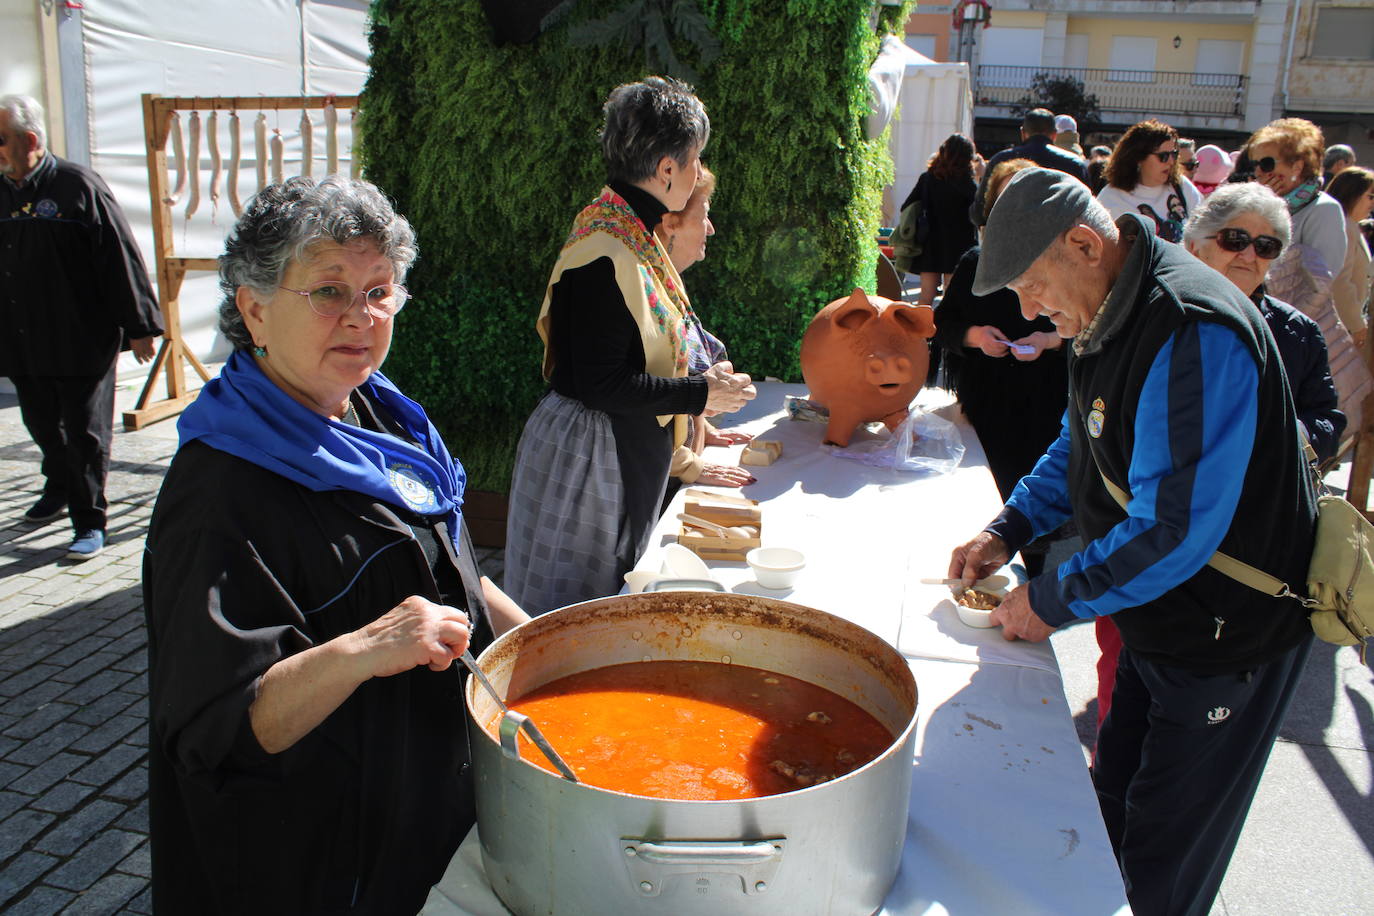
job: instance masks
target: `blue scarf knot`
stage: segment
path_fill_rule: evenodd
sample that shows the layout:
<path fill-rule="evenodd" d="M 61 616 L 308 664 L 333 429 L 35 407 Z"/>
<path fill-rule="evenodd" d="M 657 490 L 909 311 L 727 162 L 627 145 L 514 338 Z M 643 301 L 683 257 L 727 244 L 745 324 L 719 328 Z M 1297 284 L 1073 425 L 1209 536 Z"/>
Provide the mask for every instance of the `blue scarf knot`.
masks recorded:
<path fill-rule="evenodd" d="M 421 406 L 401 392 L 378 371 L 359 387 L 397 421 L 417 445 L 387 433 L 360 428 L 319 415 L 293 399 L 267 377 L 247 353 L 236 350 L 218 376 L 205 385 L 196 399 L 182 414 L 178 423 L 180 446 L 198 440 L 218 450 L 240 457 L 315 491 L 344 490 L 356 492 L 424 516 L 443 516 L 456 552 L 459 547 L 465 471 L 451 455 Z"/>

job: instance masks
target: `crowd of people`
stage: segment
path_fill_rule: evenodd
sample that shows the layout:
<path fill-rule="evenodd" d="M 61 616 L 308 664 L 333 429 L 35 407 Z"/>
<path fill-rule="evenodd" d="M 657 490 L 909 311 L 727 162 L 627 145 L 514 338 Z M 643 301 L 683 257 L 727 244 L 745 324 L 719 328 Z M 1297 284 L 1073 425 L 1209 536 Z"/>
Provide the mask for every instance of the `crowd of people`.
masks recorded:
<path fill-rule="evenodd" d="M 1290 581 L 1304 581 L 1315 516 L 1313 468 L 1329 466 L 1360 423 L 1359 406 L 1371 383 L 1364 358 L 1371 275 L 1369 241 L 1374 173 L 1358 166 L 1349 146 L 1324 147 L 1320 129 L 1304 119 L 1284 118 L 1262 127 L 1234 152 L 1196 143 L 1157 118 L 1134 124 L 1111 145 L 1083 146 L 1074 119 L 1039 109 L 1024 116 L 1020 143 L 989 158 L 970 207 L 928 196 L 930 234 L 959 239 L 981 226 L 981 243 L 969 246 L 936 297 L 938 275 L 921 273 L 921 299 L 935 304 L 937 334 L 958 400 L 979 435 L 1006 507 L 981 535 L 955 550 L 948 574 L 972 582 L 1021 552 L 1030 578 L 993 612 L 1006 637 L 1039 640 L 1073 619 L 1093 619 L 1100 649 L 1094 783 L 1133 909 L 1140 913 L 1208 913 L 1313 637 L 1295 602 L 1265 596 L 1208 564 L 1222 552 Z M 1045 570 L 1041 544 L 1069 522 L 1076 526 L 1082 548 L 1057 569 Z M 958 135 L 947 140 L 916 187 L 936 180 L 946 152 L 969 143 Z"/>
<path fill-rule="evenodd" d="M 375 186 L 350 177 L 292 178 L 259 191 L 236 222 L 220 261 L 219 327 L 234 353 L 179 421 L 181 441 L 154 510 L 143 559 L 151 708 L 150 779 L 154 900 L 159 911 L 289 912 L 416 912 L 475 818 L 458 660 L 536 614 L 620 590 L 677 480 L 739 487 L 752 480 L 744 469 L 706 463 L 702 447 L 747 440 L 709 422 L 742 407 L 756 391 L 695 314 L 682 274 L 706 255 L 715 178 L 702 164 L 711 122 L 690 86 L 653 76 L 609 93 L 600 140 L 608 182 L 574 220 L 550 273 L 536 321 L 548 389 L 526 422 L 515 455 L 503 590 L 479 572 L 462 514 L 465 472 L 423 410 L 381 373 L 418 245 L 410 225 Z M 1303 582 L 1316 509 L 1305 444 L 1328 463 L 1357 422 L 1347 414 L 1361 380 L 1332 378 L 1333 342 L 1357 350 L 1366 344 L 1374 175 L 1304 119 L 1284 118 L 1257 130 L 1235 154 L 1192 141 L 1159 119 L 1132 125 L 1113 146 L 1087 147 L 1073 118 L 1038 109 L 1024 116 L 1020 143 L 983 161 L 969 137 L 949 136 L 906 199 L 923 213 L 920 304 L 932 305 L 952 387 L 983 445 L 1005 509 L 980 535 L 953 551 L 949 575 L 972 582 L 1022 552 L 1029 578 L 993 612 L 1006 637 L 1041 640 L 1072 619 L 1094 619 L 1102 652 L 1094 781 L 1131 904 L 1141 914 L 1209 911 L 1312 640 L 1305 619 L 1289 600 L 1258 594 L 1206 564 L 1220 550 L 1291 582 Z M 0 371 L 15 379 L 26 424 L 42 450 L 45 489 L 26 517 L 37 524 L 71 511 L 78 559 L 101 551 L 115 359 L 122 343 L 146 360 L 161 329 L 147 275 L 119 209 L 98 177 L 47 152 L 36 102 L 0 99 L 0 187 L 13 237 L 35 266 L 80 257 L 92 274 L 30 269 L 24 295 L 49 303 L 0 350 Z M 55 348 L 53 324 L 68 314 L 98 325 L 88 352 Z M 1044 543 L 1072 519 L 1083 548 L 1056 569 L 1045 569 Z"/>

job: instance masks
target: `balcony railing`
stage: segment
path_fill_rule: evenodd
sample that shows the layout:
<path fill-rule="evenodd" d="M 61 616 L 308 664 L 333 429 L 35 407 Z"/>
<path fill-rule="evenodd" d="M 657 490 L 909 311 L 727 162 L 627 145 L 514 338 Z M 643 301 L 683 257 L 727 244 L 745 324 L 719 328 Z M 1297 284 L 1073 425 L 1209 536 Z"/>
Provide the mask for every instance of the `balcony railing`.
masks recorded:
<path fill-rule="evenodd" d="M 1041 73 L 1058 78 L 1070 77 L 1084 83 L 1084 92 L 1097 96 L 1099 110 L 1104 113 L 1123 112 L 1167 115 L 1238 116 L 1242 114 L 1247 81 L 1247 76 L 1235 74 L 1172 72 L 1133 70 L 980 65 L 977 69 L 975 98 L 978 105 L 1011 106 L 1029 94 L 1033 78 Z"/>

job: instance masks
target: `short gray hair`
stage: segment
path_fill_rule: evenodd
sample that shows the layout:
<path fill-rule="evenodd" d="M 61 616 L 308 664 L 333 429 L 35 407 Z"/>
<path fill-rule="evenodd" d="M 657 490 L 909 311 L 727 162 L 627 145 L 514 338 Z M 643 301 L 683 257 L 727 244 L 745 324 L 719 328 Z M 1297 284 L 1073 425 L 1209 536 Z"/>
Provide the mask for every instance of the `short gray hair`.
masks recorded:
<path fill-rule="evenodd" d="M 9 116 L 12 128 L 22 133 L 31 132 L 37 135 L 39 149 L 46 149 L 46 133 L 44 123 L 44 111 L 40 103 L 34 98 L 24 95 L 7 95 L 0 98 L 0 106 Z"/>
<path fill-rule="evenodd" d="M 248 350 L 254 345 L 234 298 L 239 287 L 246 287 L 265 300 L 274 295 L 288 267 L 317 242 L 331 241 L 342 245 L 359 238 L 372 241 L 393 266 L 396 283 L 401 283 L 417 255 L 414 233 L 408 222 L 376 187 L 367 181 L 332 175 L 319 181 L 308 177 L 294 177 L 267 187 L 250 199 L 226 241 L 225 253 L 219 257 L 219 283 L 224 296 L 219 308 L 219 329 L 237 350 Z"/>
<path fill-rule="evenodd" d="M 703 105 L 694 94 L 691 86 L 670 77 L 652 76 L 640 82 L 624 84 L 611 91 L 603 107 L 604 123 L 600 138 L 610 180 L 640 182 L 654 175 L 663 156 L 671 156 L 674 161 L 684 165 L 707 144 L 710 132 L 710 122 Z"/>
<path fill-rule="evenodd" d="M 1084 211 L 1078 218 L 1077 223 L 1086 225 L 1106 241 L 1117 241 L 1120 236 L 1120 232 L 1108 209 L 1096 198 L 1091 198 Z"/>
<path fill-rule="evenodd" d="M 1193 213 L 1184 227 L 1184 241 L 1195 246 L 1216 233 L 1237 217 L 1246 213 L 1252 213 L 1269 223 L 1275 235 L 1287 249 L 1291 238 L 1291 221 L 1287 204 L 1266 186 L 1253 182 L 1244 182 L 1221 185 Z"/>
<path fill-rule="evenodd" d="M 1356 154 L 1351 146 L 1343 144 L 1334 144 L 1326 148 L 1323 160 L 1323 171 L 1330 171 L 1335 164 L 1342 161 L 1352 164 L 1356 163 Z"/>

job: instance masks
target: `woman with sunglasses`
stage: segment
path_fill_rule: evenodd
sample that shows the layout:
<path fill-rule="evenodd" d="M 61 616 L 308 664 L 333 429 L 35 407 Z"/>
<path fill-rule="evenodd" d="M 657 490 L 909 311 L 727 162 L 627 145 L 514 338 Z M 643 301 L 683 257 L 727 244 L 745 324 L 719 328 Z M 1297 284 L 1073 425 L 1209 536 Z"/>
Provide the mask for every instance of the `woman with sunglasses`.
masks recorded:
<path fill-rule="evenodd" d="M 475 810 L 457 658 L 526 618 L 477 568 L 461 514 L 465 475 L 422 410 L 378 371 L 389 350 L 395 316 L 408 297 L 401 283 L 416 254 L 412 228 L 371 184 L 350 178 L 296 178 L 265 188 L 247 204 L 220 257 L 220 328 L 235 349 L 219 376 L 207 384 L 179 421 L 180 444 L 159 494 L 144 551 L 143 591 L 149 631 L 150 801 L 153 905 L 160 914 L 416 913 L 474 821 Z"/>
<path fill-rule="evenodd" d="M 1311 122 L 1300 118 L 1284 118 L 1272 122 L 1254 133 L 1247 142 L 1244 154 L 1254 169 L 1255 179 L 1285 200 L 1292 218 L 1293 245 L 1315 249 L 1330 277 L 1338 276 L 1343 265 L 1347 246 L 1344 212 L 1339 203 L 1321 190 L 1321 167 L 1324 150 L 1324 139 L 1321 130 Z"/>
<path fill-rule="evenodd" d="M 1183 173 L 1179 163 L 1179 136 L 1172 126 L 1156 120 L 1146 120 L 1131 126 L 1117 144 L 1104 170 L 1106 185 L 1096 196 L 1116 220 L 1126 213 L 1138 213 L 1152 221 L 1159 237 L 1172 242 L 1181 242 L 1183 226 L 1188 216 L 1201 202 L 1201 194 Z"/>
<path fill-rule="evenodd" d="M 1193 215 L 1185 228 L 1184 245 L 1194 255 L 1226 277 L 1258 306 L 1275 338 L 1302 425 L 1320 460 L 1326 461 L 1334 456 L 1347 419 L 1337 408 L 1337 394 L 1330 373 L 1326 346 L 1317 322 L 1264 292 L 1263 284 L 1269 269 L 1291 238 L 1291 220 L 1282 200 L 1263 186 L 1253 183 L 1222 185 Z"/>
<path fill-rule="evenodd" d="M 1367 331 L 1365 308 L 1370 292 L 1371 253 L 1360 225 L 1374 209 L 1374 171 L 1352 165 L 1344 168 L 1333 178 L 1327 189 L 1328 193 L 1341 204 L 1346 216 L 1347 250 L 1344 265 L 1333 282 L 1332 290 L 1338 314 L 1358 347 L 1364 348 Z"/>

